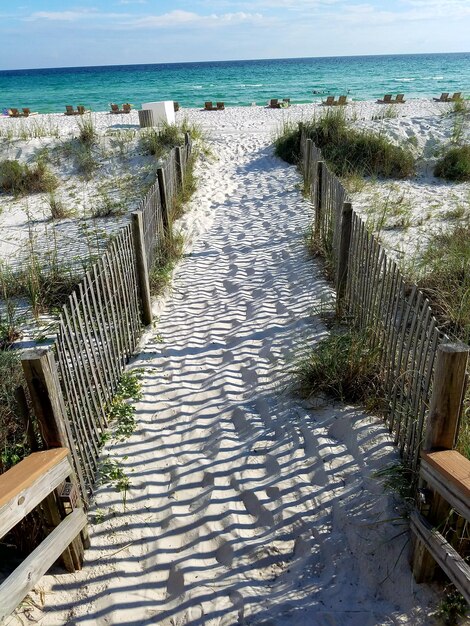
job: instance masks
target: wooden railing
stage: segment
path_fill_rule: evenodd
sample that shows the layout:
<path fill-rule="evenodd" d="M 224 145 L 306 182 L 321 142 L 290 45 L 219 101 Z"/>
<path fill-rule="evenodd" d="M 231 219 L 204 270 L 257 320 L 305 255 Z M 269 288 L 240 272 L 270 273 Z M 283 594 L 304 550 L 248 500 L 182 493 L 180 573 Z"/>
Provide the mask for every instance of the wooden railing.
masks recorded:
<path fill-rule="evenodd" d="M 84 551 L 88 546 L 88 537 L 86 529 L 86 517 L 75 481 L 69 450 L 65 448 L 58 448 L 34 453 L 0 476 L 0 538 L 6 534 L 29 513 L 38 506 L 42 507 L 43 517 L 47 522 L 46 537 L 42 542 L 8 577 L 0 586 L 0 623 L 11 613 L 53 564 L 60 558 L 67 571 L 73 572 L 82 567 Z"/>
<path fill-rule="evenodd" d="M 441 568 L 470 604 L 470 566 L 453 544 L 460 544 L 460 532 L 455 529 L 447 528 L 449 519 L 454 516 L 459 521 L 470 522 L 470 461 L 453 449 L 457 436 L 461 410 L 462 397 L 465 386 L 467 353 L 456 346 L 449 345 L 440 347 L 436 367 L 436 383 L 433 390 L 432 401 L 427 421 L 426 436 L 421 454 L 420 477 L 420 486 L 418 508 L 411 515 L 411 528 L 415 537 L 412 555 L 413 571 L 417 582 L 431 582 L 436 574 L 436 565 Z"/>

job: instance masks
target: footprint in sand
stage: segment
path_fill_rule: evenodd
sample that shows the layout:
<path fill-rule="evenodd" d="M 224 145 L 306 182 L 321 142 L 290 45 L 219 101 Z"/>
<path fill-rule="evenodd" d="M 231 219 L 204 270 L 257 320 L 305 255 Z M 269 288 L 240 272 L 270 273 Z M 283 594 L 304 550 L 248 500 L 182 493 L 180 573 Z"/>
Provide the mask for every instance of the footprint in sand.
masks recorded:
<path fill-rule="evenodd" d="M 224 288 L 228 294 L 235 293 L 238 291 L 238 287 L 237 283 L 234 282 L 229 280 L 224 280 L 223 283 Z"/>
<path fill-rule="evenodd" d="M 266 493 L 269 499 L 275 500 L 280 499 L 281 495 L 281 492 L 279 487 L 275 486 L 271 486 L 266 488 Z"/>
<path fill-rule="evenodd" d="M 274 456 L 270 454 L 266 454 L 264 465 L 265 465 L 266 472 L 268 476 L 278 476 L 281 472 L 281 468 L 277 460 Z"/>
<path fill-rule="evenodd" d="M 169 597 L 175 597 L 179 596 L 183 594 L 185 589 L 184 574 L 176 565 L 172 565 L 169 574 L 167 582 L 167 593 Z"/>
<path fill-rule="evenodd" d="M 215 558 L 219 564 L 229 567 L 231 566 L 234 558 L 234 552 L 233 548 L 230 543 L 229 543 L 224 540 L 221 544 L 217 549 L 215 553 Z"/>
<path fill-rule="evenodd" d="M 242 501 L 247 511 L 252 517 L 256 518 L 258 524 L 265 527 L 274 527 L 274 517 L 272 513 L 264 507 L 254 492 L 250 490 L 246 490 L 241 492 Z"/>
<path fill-rule="evenodd" d="M 233 411 L 231 416 L 231 420 L 235 429 L 236 433 L 241 437 L 247 437 L 252 434 L 253 429 L 251 423 L 247 419 L 243 410 L 239 407 L 235 407 Z"/>

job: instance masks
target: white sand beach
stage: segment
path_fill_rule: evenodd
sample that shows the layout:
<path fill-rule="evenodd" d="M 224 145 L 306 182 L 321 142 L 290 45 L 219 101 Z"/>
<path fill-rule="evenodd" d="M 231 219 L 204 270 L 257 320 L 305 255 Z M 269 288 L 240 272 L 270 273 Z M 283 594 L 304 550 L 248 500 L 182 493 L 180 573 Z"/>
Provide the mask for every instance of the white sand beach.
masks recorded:
<path fill-rule="evenodd" d="M 199 188 L 179 226 L 186 238 L 186 256 L 176 270 L 172 289 L 159 309 L 158 321 L 129 367 L 143 370 L 143 400 L 137 404 L 137 429 L 126 442 L 108 441 L 102 453 L 120 463 L 131 481 L 125 499 L 109 485 L 98 485 L 90 515 L 91 545 L 82 571 L 68 575 L 57 569 L 45 576 L 8 625 L 24 623 L 27 618 L 42 626 L 79 625 L 231 626 L 237 624 L 273 626 L 329 626 L 430 625 L 439 598 L 435 589 L 414 582 L 408 563 L 409 536 L 404 505 L 374 474 L 399 460 L 382 421 L 357 408 L 320 399 L 308 405 L 291 393 L 291 370 L 296 359 L 328 333 L 318 312 L 331 304 L 333 295 L 319 264 L 308 257 L 303 238 L 312 217 L 312 207 L 300 196 L 300 178 L 295 168 L 273 156 L 272 139 L 280 124 L 316 115 L 325 108 L 315 103 L 277 111 L 261 107 L 229 108 L 220 112 L 185 110 L 177 114 L 205 127 L 215 160 L 203 159 L 198 165 Z M 408 227 L 383 230 L 382 239 L 399 255 L 413 253 L 429 229 L 445 227 L 445 217 L 469 199 L 470 185 L 448 185 L 430 177 L 434 149 L 449 140 L 453 128 L 449 105 L 421 100 L 403 104 L 396 119 L 373 119 L 384 110 L 374 103 L 355 103 L 347 109 L 358 126 L 376 127 L 401 142 L 412 136 L 425 156 L 418 176 L 410 182 L 372 183 L 353 196 L 353 204 L 366 214 L 371 194 L 405 196 L 411 207 Z M 105 113 L 92 114 L 102 133 L 110 126 L 138 129 L 137 112 L 121 119 Z M 76 121 L 54 115 L 44 116 L 65 135 L 76 132 Z M 5 209 L 0 216 L 3 242 L 6 228 L 22 228 Z M 34 124 L 39 116 L 25 120 L 0 119 L 0 134 L 9 126 Z M 6 260 L 10 252 L 1 243 L 0 256 Z M 418 223 L 428 211 L 431 217 Z"/>

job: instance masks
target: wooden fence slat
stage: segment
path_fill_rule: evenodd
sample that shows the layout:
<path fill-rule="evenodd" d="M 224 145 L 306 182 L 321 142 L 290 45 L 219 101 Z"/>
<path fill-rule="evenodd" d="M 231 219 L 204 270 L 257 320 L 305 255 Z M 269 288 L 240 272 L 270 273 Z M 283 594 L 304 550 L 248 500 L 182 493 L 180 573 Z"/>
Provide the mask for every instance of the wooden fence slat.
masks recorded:
<path fill-rule="evenodd" d="M 82 416 L 83 407 L 79 401 L 74 382 L 70 380 L 70 376 L 69 367 L 67 363 L 66 351 L 63 345 L 63 319 L 60 323 L 61 324 L 58 336 L 56 340 L 57 359 L 61 382 L 67 409 L 70 417 L 71 428 L 73 433 L 73 437 L 81 463 L 77 463 L 82 492 L 84 499 L 87 500 L 87 488 L 85 484 L 90 485 L 92 480 L 92 474 L 89 467 L 88 458 L 90 441 L 88 437 L 83 429 Z"/>
<path fill-rule="evenodd" d="M 93 268 L 93 274 L 96 287 L 96 298 L 103 329 L 106 337 L 106 344 L 111 366 L 110 371 L 112 374 L 112 384 L 109 385 L 111 393 L 113 392 L 117 383 L 119 376 L 119 362 L 120 358 L 118 353 L 114 330 L 114 321 L 109 308 L 110 304 L 108 298 L 109 294 L 104 275 L 104 261 L 102 257 Z M 95 295 L 95 290 L 92 291 Z"/>
<path fill-rule="evenodd" d="M 103 356 L 104 360 L 104 377 L 103 386 L 107 404 L 110 399 L 111 391 L 113 387 L 112 382 L 114 375 L 114 363 L 110 356 L 110 351 L 109 347 L 111 343 L 108 333 L 108 323 L 105 317 L 102 305 L 101 298 L 96 296 L 97 281 L 96 278 L 97 265 L 95 264 L 91 272 L 87 272 L 84 279 L 87 283 L 87 287 L 92 303 L 92 308 L 95 325 L 97 329 L 97 340 L 100 347 L 100 352 Z M 92 278 L 92 272 L 95 277 L 94 282 Z"/>
<path fill-rule="evenodd" d="M 86 403 L 89 408 L 88 420 L 91 428 L 90 434 L 95 436 L 97 424 L 96 423 L 96 418 L 99 413 L 99 405 L 94 393 L 93 376 L 90 371 L 90 362 L 88 358 L 87 349 L 84 338 L 81 334 L 78 323 L 77 301 L 75 291 L 69 298 L 70 310 L 64 309 L 69 327 L 69 332 L 73 332 L 73 346 L 77 362 L 82 364 L 79 370 L 81 377 L 81 401 L 85 399 Z"/>
<path fill-rule="evenodd" d="M 82 319 L 80 312 L 80 303 L 77 297 L 76 291 L 74 291 L 71 296 L 74 306 L 74 314 L 72 317 L 76 329 L 81 338 L 82 348 L 82 355 L 85 348 L 86 365 L 85 370 L 87 377 L 87 384 L 92 398 L 95 411 L 95 415 L 101 428 L 104 428 L 104 406 L 101 394 L 101 386 L 98 380 L 96 372 L 98 365 L 95 361 L 88 337 Z M 81 292 L 81 301 L 83 304 L 82 294 Z M 81 288 L 81 283 L 78 288 Z"/>
<path fill-rule="evenodd" d="M 89 346 L 97 378 L 96 384 L 99 398 L 100 409 L 100 415 L 103 428 L 106 424 L 106 405 L 108 400 L 106 378 L 106 359 L 107 351 L 102 349 L 102 339 L 96 317 L 96 312 L 93 307 L 91 295 L 88 285 L 86 275 L 78 287 L 83 315 L 83 329 L 82 333 L 86 333 Z M 79 324 L 82 318 L 79 315 Z"/>

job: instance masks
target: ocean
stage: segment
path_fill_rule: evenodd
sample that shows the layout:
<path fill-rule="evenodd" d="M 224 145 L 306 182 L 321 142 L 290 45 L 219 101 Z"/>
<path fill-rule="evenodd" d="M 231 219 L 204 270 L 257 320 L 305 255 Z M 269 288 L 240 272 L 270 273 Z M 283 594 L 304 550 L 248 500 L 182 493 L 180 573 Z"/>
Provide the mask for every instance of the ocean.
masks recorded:
<path fill-rule="evenodd" d="M 407 98 L 439 96 L 442 91 L 462 91 L 465 96 L 470 96 L 470 53 L 450 53 L 444 54 L 394 55 L 282 59 L 241 61 L 127 65 L 0 71 L 0 110 L 9 107 L 27 107 L 42 113 L 63 111 L 66 104 L 81 104 L 96 111 L 107 110 L 110 102 L 129 102 L 139 108 L 143 101 L 176 100 L 184 107 L 202 107 L 205 100 L 222 100 L 228 105 L 264 104 L 270 98 L 291 98 L 292 103 L 305 103 L 315 101 L 329 94 L 335 95 L 346 94 L 353 100 L 377 99 L 387 93 L 405 93 Z"/>

